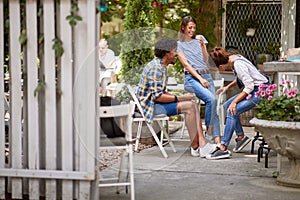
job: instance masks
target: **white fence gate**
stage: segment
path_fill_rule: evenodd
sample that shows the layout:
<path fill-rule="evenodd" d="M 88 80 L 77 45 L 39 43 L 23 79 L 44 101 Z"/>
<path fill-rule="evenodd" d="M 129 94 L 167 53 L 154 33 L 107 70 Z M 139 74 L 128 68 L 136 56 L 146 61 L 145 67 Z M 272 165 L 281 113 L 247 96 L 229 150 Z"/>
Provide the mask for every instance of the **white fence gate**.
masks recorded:
<path fill-rule="evenodd" d="M 41 1 L 33 0 L 0 0 L 0 131 L 0 199 L 10 198 L 19 199 L 25 198 L 36 199 L 43 197 L 50 199 L 93 199 L 98 198 L 97 166 L 98 132 L 97 106 L 96 63 L 96 47 L 98 32 L 95 0 L 45 0 Z M 8 130 L 5 127 L 4 96 L 8 98 L 10 111 Z M 69 21 L 73 19 L 78 23 L 72 27 Z M 6 146 L 10 152 L 6 155 L 4 150 Z M 8 75 L 4 74 L 7 65 L 9 71 Z M 63 55 L 58 54 L 63 50 Z"/>

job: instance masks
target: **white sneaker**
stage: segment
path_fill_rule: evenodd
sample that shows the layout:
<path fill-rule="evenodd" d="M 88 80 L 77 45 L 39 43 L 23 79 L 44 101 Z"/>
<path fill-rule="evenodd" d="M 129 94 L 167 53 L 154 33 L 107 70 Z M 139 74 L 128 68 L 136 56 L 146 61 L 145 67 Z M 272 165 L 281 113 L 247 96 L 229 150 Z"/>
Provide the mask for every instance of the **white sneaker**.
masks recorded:
<path fill-rule="evenodd" d="M 208 135 L 206 131 L 205 134 L 205 139 L 210 142 L 212 141 L 213 143 L 214 139 L 212 136 L 213 135 Z"/>
<path fill-rule="evenodd" d="M 201 158 L 205 158 L 206 156 L 214 151 L 217 146 L 216 144 L 207 143 L 203 148 L 200 148 L 200 156 Z"/>
<path fill-rule="evenodd" d="M 195 151 L 191 146 L 191 156 L 195 157 L 199 157 L 200 155 L 199 150 L 200 152 L 200 148 L 197 148 Z"/>

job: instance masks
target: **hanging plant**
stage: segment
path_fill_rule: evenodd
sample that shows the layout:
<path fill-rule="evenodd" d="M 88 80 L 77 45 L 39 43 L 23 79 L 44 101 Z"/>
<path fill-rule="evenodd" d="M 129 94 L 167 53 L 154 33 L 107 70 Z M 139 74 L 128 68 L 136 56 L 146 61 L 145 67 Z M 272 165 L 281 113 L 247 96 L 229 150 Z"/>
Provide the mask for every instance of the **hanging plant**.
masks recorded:
<path fill-rule="evenodd" d="M 253 36 L 255 32 L 259 26 L 259 21 L 256 19 L 251 17 L 241 21 L 239 25 L 240 31 L 240 32 L 242 35 L 251 36 Z M 248 35 L 247 34 L 248 31 L 252 31 L 248 29 L 254 29 L 254 31 L 253 35 L 250 35 L 248 32 Z"/>

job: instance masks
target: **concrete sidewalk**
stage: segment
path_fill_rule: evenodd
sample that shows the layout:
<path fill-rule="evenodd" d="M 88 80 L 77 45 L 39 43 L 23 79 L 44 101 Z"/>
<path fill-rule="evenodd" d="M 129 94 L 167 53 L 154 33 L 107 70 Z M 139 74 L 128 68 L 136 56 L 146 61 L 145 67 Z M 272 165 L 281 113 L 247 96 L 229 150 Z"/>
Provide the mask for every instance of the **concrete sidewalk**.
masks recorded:
<path fill-rule="evenodd" d="M 207 160 L 204 158 L 191 157 L 190 153 L 189 142 L 185 141 L 174 141 L 177 153 L 173 152 L 168 144 L 165 148 L 168 154 L 169 158 L 165 159 L 157 146 L 144 150 L 139 153 L 134 153 L 135 189 L 135 196 L 137 200 L 155 200 L 159 199 L 172 200 L 212 200 L 216 199 L 221 200 L 246 200 L 250 199 L 275 200 L 300 200 L 300 188 L 292 188 L 276 185 L 276 179 L 272 177 L 276 170 L 276 153 L 271 151 L 269 155 L 269 168 L 264 167 L 264 157 L 259 164 L 257 161 L 257 146 L 260 142 L 256 142 L 255 149 L 255 154 L 250 154 L 251 146 L 250 142 L 241 153 L 232 153 L 231 159 L 215 160 Z M 100 200 L 126 199 L 130 199 L 130 194 L 126 194 L 124 188 L 121 188 L 121 193 L 117 195 L 115 187 L 100 188 Z M 110 175 L 117 172 L 117 164 L 104 170 L 102 173 Z M 245 127 L 245 132 L 251 139 L 255 134 L 253 127 Z M 235 143 L 233 137 L 229 150 L 232 150 Z M 289 163 L 285 157 L 282 164 L 285 166 Z M 176 137 L 178 133 L 172 136 Z M 287 170 L 284 167 L 282 171 Z"/>

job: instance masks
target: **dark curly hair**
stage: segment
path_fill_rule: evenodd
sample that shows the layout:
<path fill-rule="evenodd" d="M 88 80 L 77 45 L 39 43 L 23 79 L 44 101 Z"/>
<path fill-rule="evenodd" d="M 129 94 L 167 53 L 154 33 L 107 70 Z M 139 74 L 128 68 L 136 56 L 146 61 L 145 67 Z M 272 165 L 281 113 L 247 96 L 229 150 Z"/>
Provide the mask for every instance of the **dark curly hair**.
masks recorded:
<path fill-rule="evenodd" d="M 177 48 L 177 41 L 174 39 L 167 37 L 163 37 L 163 38 L 156 42 L 154 52 L 156 57 L 161 58 L 163 58 L 164 57 L 166 53 L 168 53 Z"/>

